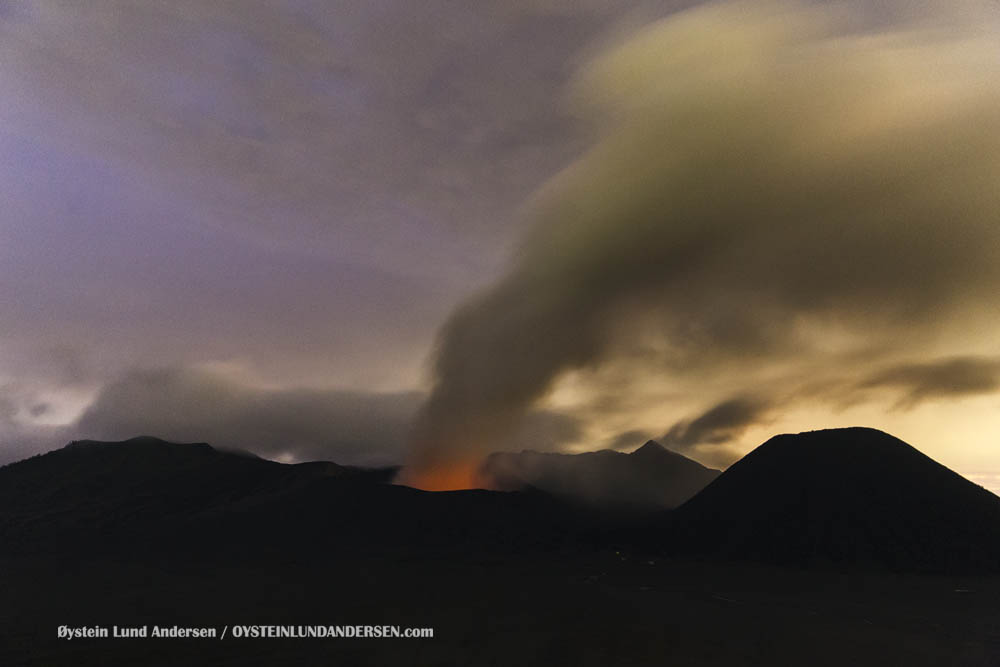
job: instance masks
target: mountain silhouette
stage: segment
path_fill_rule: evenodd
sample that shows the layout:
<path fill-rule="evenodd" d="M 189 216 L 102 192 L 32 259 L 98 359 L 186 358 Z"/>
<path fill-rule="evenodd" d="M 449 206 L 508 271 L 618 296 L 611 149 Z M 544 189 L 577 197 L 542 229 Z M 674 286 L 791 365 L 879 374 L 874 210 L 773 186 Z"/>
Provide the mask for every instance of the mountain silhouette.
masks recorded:
<path fill-rule="evenodd" d="M 671 515 L 671 538 L 677 550 L 726 559 L 752 560 L 801 565 L 846 563 L 904 570 L 944 571 L 973 568 L 995 570 L 1000 562 L 1000 498 L 955 473 L 893 436 L 870 428 L 847 428 L 775 436 L 741 459 Z"/>
<path fill-rule="evenodd" d="M 690 556 L 808 566 L 842 565 L 924 571 L 995 570 L 1000 566 L 1000 499 L 891 436 L 873 429 L 855 428 L 776 436 L 720 474 L 650 442 L 631 454 L 606 451 L 577 455 L 525 453 L 492 455 L 483 468 L 519 492 L 476 490 L 434 493 L 387 483 L 395 470 L 366 470 L 325 462 L 282 464 L 243 453 L 220 451 L 205 443 L 177 444 L 146 436 L 120 442 L 76 441 L 63 448 L 0 468 L 0 554 L 74 550 L 116 552 L 138 549 L 159 553 L 204 549 L 244 554 L 295 553 L 305 558 L 370 549 L 526 551 L 555 548 L 582 551 L 627 545 Z M 694 496 L 675 510 L 649 510 L 683 497 Z"/>
<path fill-rule="evenodd" d="M 119 442 L 75 441 L 65 447 L 0 468 L 0 553 L 54 550 L 69 544 L 82 549 L 159 548 L 203 548 L 301 551 L 304 555 L 390 544 L 412 547 L 423 545 L 533 545 L 577 539 L 590 528 L 582 516 L 541 492 L 507 493 L 478 490 L 432 493 L 390 484 L 397 469 L 364 469 L 323 462 L 281 464 L 241 452 L 220 451 L 205 443 L 179 444 L 145 436 Z"/>
<path fill-rule="evenodd" d="M 492 488 L 513 490 L 534 487 L 560 498 L 607 508 L 670 509 L 685 502 L 720 474 L 718 470 L 708 468 L 651 440 L 630 454 L 608 450 L 571 455 L 530 451 L 515 453 L 494 453 L 481 465 L 480 474 L 485 483 Z"/>
<path fill-rule="evenodd" d="M 148 435 L 117 442 L 86 440 L 73 441 L 63 448 L 8 465 L 0 469 L 0 535 L 30 542 L 33 536 L 65 534 L 93 538 L 105 533 L 134 533 L 158 525 L 229 506 L 255 496 L 272 496 L 298 489 L 317 479 L 363 480 L 380 473 L 323 462 L 284 465 L 241 452 L 223 452 L 205 443 L 175 444 Z"/>
<path fill-rule="evenodd" d="M 427 492 L 385 482 L 390 471 L 366 471 L 327 462 L 282 464 L 201 444 L 175 444 L 147 437 L 113 443 L 86 441 L 0 468 L 0 603 L 5 611 L 0 665 L 273 664 L 560 664 L 569 658 L 579 664 L 659 664 L 666 654 L 680 664 L 817 664 L 996 665 L 996 576 L 969 577 L 973 568 L 996 570 L 997 499 L 890 436 L 864 428 L 776 437 L 733 466 L 677 510 L 626 512 L 561 500 L 542 490 Z M 433 641 L 275 641 L 271 649 L 256 641 L 64 641 L 54 629 L 123 623 L 131 625 L 232 628 L 245 624 L 386 623 L 437 629 Z M 598 453 L 582 460 L 631 462 L 650 468 L 675 455 L 650 444 L 630 454 Z M 877 572 L 886 568 L 956 571 L 956 577 L 916 577 Z M 731 562 L 746 559 L 810 566 L 808 572 Z M 859 572 L 830 573 L 830 562 L 850 563 Z"/>

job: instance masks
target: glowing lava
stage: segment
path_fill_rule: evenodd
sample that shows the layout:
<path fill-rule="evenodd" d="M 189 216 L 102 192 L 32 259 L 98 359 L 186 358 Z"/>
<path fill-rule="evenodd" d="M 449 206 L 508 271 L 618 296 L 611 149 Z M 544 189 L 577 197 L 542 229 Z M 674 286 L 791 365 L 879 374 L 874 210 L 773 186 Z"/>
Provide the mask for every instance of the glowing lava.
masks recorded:
<path fill-rule="evenodd" d="M 479 467 L 478 462 L 470 461 L 449 461 L 404 468 L 400 473 L 397 483 L 428 491 L 444 491 L 483 488 L 477 472 Z"/>

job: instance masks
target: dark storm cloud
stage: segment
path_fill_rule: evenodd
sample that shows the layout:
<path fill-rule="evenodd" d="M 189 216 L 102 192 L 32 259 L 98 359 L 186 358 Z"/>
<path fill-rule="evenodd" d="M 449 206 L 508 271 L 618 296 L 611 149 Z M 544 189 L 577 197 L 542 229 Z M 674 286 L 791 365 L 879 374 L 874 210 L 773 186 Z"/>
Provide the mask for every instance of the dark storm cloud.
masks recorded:
<path fill-rule="evenodd" d="M 750 428 L 767 422 L 772 406 L 771 402 L 760 397 L 740 396 L 720 402 L 696 417 L 675 423 L 658 441 L 668 448 L 696 459 L 706 465 L 724 468 L 741 457 L 742 453 L 737 447 L 741 435 Z M 789 407 L 786 402 L 782 407 Z"/>
<path fill-rule="evenodd" d="M 731 373 L 797 358 L 817 362 L 836 335 L 866 347 L 917 345 L 939 327 L 981 314 L 1000 288 L 1000 90 L 995 81 L 995 35 L 966 17 L 951 16 L 930 28 L 919 24 L 853 33 L 828 8 L 790 3 L 722 3 L 686 12 L 645 30 L 582 72 L 576 97 L 596 115 L 604 135 L 587 154 L 543 189 L 533 208 L 533 223 L 503 278 L 456 309 L 438 334 L 434 391 L 424 410 L 413 463 L 418 468 L 484 453 L 525 408 L 546 395 L 563 372 L 612 363 L 618 345 L 641 328 L 654 331 L 678 367 Z"/>
<path fill-rule="evenodd" d="M 202 441 L 224 448 L 247 450 L 266 458 L 290 457 L 296 460 L 328 460 L 348 464 L 393 464 L 401 461 L 410 424 L 423 396 L 416 393 L 374 393 L 311 389 L 271 389 L 255 387 L 220 373 L 194 369 L 163 369 L 132 372 L 107 386 L 71 430 L 80 438 L 121 440 L 143 433 L 181 442 Z M 540 411 L 529 416 L 508 444 L 513 447 L 551 448 L 579 436 L 577 424 L 569 417 Z"/>
<path fill-rule="evenodd" d="M 895 365 L 874 373 L 861 384 L 862 388 L 887 388 L 900 392 L 899 407 L 911 408 L 924 401 L 942 398 L 957 398 L 970 395 L 994 393 L 1000 390 L 1000 359 L 993 357 L 956 357 L 921 363 L 917 362 Z"/>
<path fill-rule="evenodd" d="M 660 440 L 661 444 L 674 448 L 687 448 L 702 444 L 717 445 L 731 442 L 749 427 L 758 424 L 766 418 L 770 405 L 762 399 L 750 397 L 735 397 L 717 404 L 695 418 L 676 422 Z"/>

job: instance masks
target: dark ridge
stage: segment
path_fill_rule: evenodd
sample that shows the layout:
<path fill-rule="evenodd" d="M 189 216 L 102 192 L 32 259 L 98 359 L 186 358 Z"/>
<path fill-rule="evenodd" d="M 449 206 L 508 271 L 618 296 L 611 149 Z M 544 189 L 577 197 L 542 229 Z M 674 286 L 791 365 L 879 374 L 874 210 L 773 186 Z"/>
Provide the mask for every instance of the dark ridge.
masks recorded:
<path fill-rule="evenodd" d="M 500 489 L 521 490 L 532 487 L 566 500 L 602 508 L 653 510 L 669 509 L 678 506 L 700 490 L 719 474 L 718 470 L 707 468 L 651 440 L 630 454 L 609 450 L 604 450 L 573 455 L 527 451 L 516 453 L 496 453 L 489 456 L 480 469 L 480 474 L 487 486 Z"/>
<path fill-rule="evenodd" d="M 321 558 L 333 553 L 379 549 L 583 550 L 627 544 L 711 559 L 760 561 L 785 565 L 832 566 L 939 572 L 997 570 L 1000 562 L 1000 499 L 889 435 L 870 429 L 840 429 L 774 437 L 720 475 L 652 442 L 629 454 L 607 451 L 576 455 L 526 453 L 493 455 L 487 463 L 508 465 L 521 492 L 470 491 L 431 493 L 386 483 L 396 470 L 350 468 L 327 462 L 285 464 L 219 451 L 204 443 L 175 444 L 147 437 L 115 443 L 84 441 L 0 469 L 0 554 L 49 552 L 146 549 L 161 553 L 202 548 L 236 554 L 264 554 L 276 550 Z M 674 512 L 648 511 L 649 503 L 659 502 L 693 471 L 718 477 Z M 585 491 L 589 504 L 579 501 Z"/>
<path fill-rule="evenodd" d="M 154 436 L 144 435 L 140 435 L 121 441 L 104 441 L 87 439 L 70 441 L 65 448 L 72 449 L 103 448 L 122 446 L 129 446 L 134 448 L 143 447 L 155 448 L 160 447 L 194 446 L 203 447 L 210 446 L 205 442 L 191 443 L 177 443 L 164 440 Z"/>
<path fill-rule="evenodd" d="M 145 523 L 197 512 L 202 508 L 231 501 L 278 482 L 284 467 L 277 463 L 218 451 L 206 443 L 178 444 L 147 436 L 117 442 L 82 440 L 72 442 L 62 448 L 0 468 L 0 535 L 21 543 L 29 543 L 36 537 L 71 535 L 81 539 L 96 538 L 119 529 L 131 534 Z"/>
<path fill-rule="evenodd" d="M 222 447 L 217 447 L 216 449 L 221 452 L 234 455 L 247 457 L 248 458 L 260 459 L 263 458 L 248 450 L 236 448 Z"/>
<path fill-rule="evenodd" d="M 584 544 L 594 530 L 584 515 L 541 492 L 513 493 L 486 491 L 430 493 L 390 484 L 398 468 L 355 468 L 322 461 L 287 464 L 217 450 L 205 443 L 177 444 L 146 436 L 118 442 L 78 440 L 60 449 L 0 468 L 0 554 L 59 553 L 71 545 L 76 552 L 132 553 L 137 549 L 158 553 L 205 549 L 256 557 L 275 552 L 298 553 L 307 558 L 392 545 L 410 548 L 464 548 L 468 546 L 515 549 Z"/>
<path fill-rule="evenodd" d="M 674 513 L 670 534 L 675 550 L 712 557 L 799 565 L 838 564 L 936 572 L 976 569 L 996 570 L 1000 561 L 1000 499 L 894 437 L 871 428 L 846 428 L 776 436 L 745 456 Z"/>
<path fill-rule="evenodd" d="M 150 436 L 140 436 L 120 441 L 74 440 L 61 448 L 0 467 L 0 479 L 10 483 L 15 479 L 31 475 L 33 470 L 54 473 L 74 471 L 78 474 L 90 470 L 96 472 L 107 472 L 116 471 L 126 473 L 148 471 L 164 467 L 171 468 L 199 465 L 221 456 L 237 456 L 223 453 L 204 443 L 174 443 Z"/>

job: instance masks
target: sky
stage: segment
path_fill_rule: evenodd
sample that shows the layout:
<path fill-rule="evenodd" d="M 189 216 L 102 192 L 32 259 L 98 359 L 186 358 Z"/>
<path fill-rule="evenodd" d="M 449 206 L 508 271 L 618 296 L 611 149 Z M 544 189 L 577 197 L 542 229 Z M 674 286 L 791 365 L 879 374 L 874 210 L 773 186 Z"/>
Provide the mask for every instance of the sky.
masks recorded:
<path fill-rule="evenodd" d="M 973 2 L 905 11 L 880 3 L 815 7 L 790 3 L 726 3 L 680 11 L 698 2 L 515 0 L 478 2 L 126 1 L 73 2 L 0 0 L 0 405 L 0 464 L 54 448 L 75 437 L 124 438 L 141 433 L 247 449 L 281 460 L 327 459 L 361 464 L 466 460 L 498 449 L 632 449 L 651 437 L 708 465 L 723 467 L 776 433 L 855 424 L 882 428 L 988 488 L 1000 489 L 1000 378 L 997 205 L 1000 75 L 994 11 Z"/>

